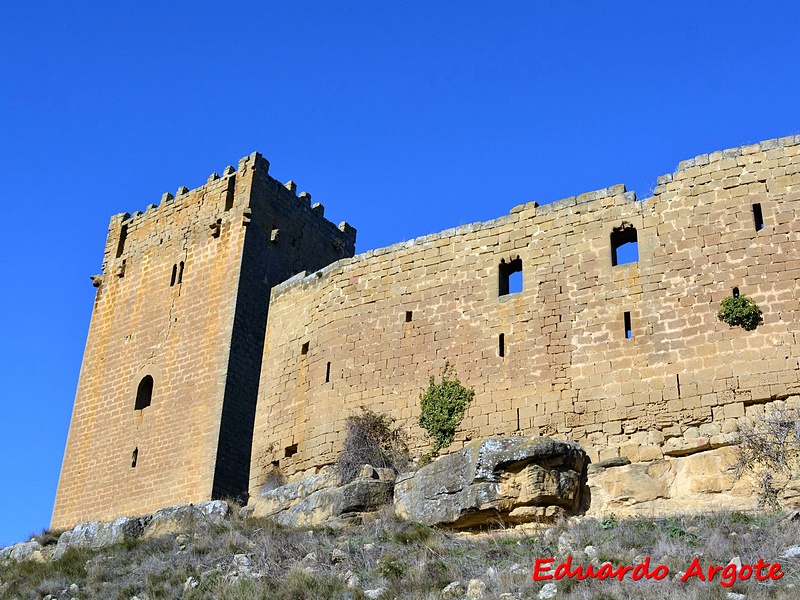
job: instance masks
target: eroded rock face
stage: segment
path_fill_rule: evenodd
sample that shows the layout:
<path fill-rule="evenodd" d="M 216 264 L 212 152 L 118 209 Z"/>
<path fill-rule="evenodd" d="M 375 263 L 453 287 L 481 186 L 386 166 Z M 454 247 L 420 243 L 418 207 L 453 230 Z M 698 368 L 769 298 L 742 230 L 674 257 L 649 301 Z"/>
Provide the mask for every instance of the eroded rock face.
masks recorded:
<path fill-rule="evenodd" d="M 202 525 L 221 523 L 227 518 L 230 508 L 226 501 L 215 500 L 192 504 L 171 506 L 156 511 L 146 526 L 142 535 L 145 538 L 153 538 L 191 530 Z"/>
<path fill-rule="evenodd" d="M 111 522 L 89 522 L 80 524 L 74 527 L 73 530 L 61 533 L 52 559 L 57 560 L 62 557 L 67 550 L 71 548 L 97 549 L 140 537 L 150 517 L 139 517 L 133 518 L 123 517 Z"/>
<path fill-rule="evenodd" d="M 46 562 L 52 554 L 52 546 L 48 547 L 44 547 L 35 541 L 30 541 L 18 543 L 0 550 L 0 566 L 9 562 L 29 561 L 40 562 Z"/>
<path fill-rule="evenodd" d="M 463 528 L 501 522 L 512 523 L 552 520 L 563 514 L 571 514 L 581 510 L 586 477 L 587 456 L 579 445 L 546 437 L 518 438 L 493 438 L 474 442 L 457 452 L 443 457 L 411 474 L 402 475 L 395 484 L 394 507 L 398 516 L 426 524 Z"/>
<path fill-rule="evenodd" d="M 395 475 L 389 469 L 375 469 L 366 464 L 355 481 L 338 487 L 334 473 L 324 473 L 262 493 L 251 501 L 253 516 L 265 516 L 283 525 L 295 527 L 308 527 L 323 523 L 334 524 L 338 521 L 361 517 L 363 513 L 372 512 L 391 502 Z"/>
<path fill-rule="evenodd" d="M 591 498 L 590 516 L 602 517 L 612 513 L 619 517 L 630 517 L 645 514 L 649 515 L 701 510 L 752 510 L 756 508 L 757 495 L 751 478 L 746 476 L 737 481 L 730 468 L 736 461 L 735 449 L 727 447 L 696 452 L 690 455 L 666 456 L 662 459 L 628 464 L 628 460 L 605 461 L 589 467 L 588 475 Z M 785 487 L 785 498 L 790 498 L 792 481 Z M 786 501 L 786 506 L 792 506 L 791 502 Z"/>

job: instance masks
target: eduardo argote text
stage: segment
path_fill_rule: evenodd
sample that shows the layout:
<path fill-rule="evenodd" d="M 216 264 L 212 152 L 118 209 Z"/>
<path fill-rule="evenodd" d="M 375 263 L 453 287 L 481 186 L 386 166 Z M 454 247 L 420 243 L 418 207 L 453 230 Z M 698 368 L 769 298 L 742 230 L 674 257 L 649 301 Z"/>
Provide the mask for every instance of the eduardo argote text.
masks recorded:
<path fill-rule="evenodd" d="M 662 564 L 651 566 L 649 556 L 636 565 L 622 565 L 615 567 L 608 562 L 599 566 L 589 565 L 572 566 L 572 557 L 568 556 L 563 562 L 553 566 L 554 558 L 536 558 L 533 574 L 533 581 L 559 580 L 564 578 L 582 580 L 589 578 L 602 580 L 615 578 L 622 581 L 628 573 L 633 581 L 645 579 L 662 580 L 669 575 L 668 567 Z M 684 582 L 694 579 L 701 581 L 718 581 L 722 587 L 732 587 L 737 580 L 745 581 L 753 577 L 760 582 L 768 580 L 778 580 L 784 576 L 780 563 L 769 563 L 760 558 L 753 564 L 710 565 L 704 570 L 698 558 L 694 558 L 687 569 L 680 577 L 680 581 Z"/>

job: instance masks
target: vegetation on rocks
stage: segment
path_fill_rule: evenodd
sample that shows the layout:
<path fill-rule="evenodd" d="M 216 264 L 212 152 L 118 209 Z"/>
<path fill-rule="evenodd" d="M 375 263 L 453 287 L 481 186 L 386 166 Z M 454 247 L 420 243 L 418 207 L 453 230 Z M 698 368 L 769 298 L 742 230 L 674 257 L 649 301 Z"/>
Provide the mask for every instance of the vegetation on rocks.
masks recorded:
<path fill-rule="evenodd" d="M 409 455 L 405 432 L 394 425 L 395 420 L 383 414 L 376 413 L 366 407 L 362 407 L 361 412 L 346 419 L 346 435 L 343 448 L 338 457 L 336 465 L 340 483 L 345 484 L 354 480 L 363 465 L 368 464 L 376 468 L 389 468 L 398 473 L 409 464 Z"/>
<path fill-rule="evenodd" d="M 778 483 L 785 483 L 788 478 L 796 477 L 800 467 L 800 408 L 787 406 L 784 402 L 777 402 L 749 419 L 740 421 L 737 434 L 737 462 L 732 466 L 737 479 L 746 473 L 752 474 L 758 482 L 758 500 L 761 507 L 777 510 L 781 508 L 781 489 L 786 487 Z"/>
<path fill-rule="evenodd" d="M 398 520 L 385 511 L 375 521 L 338 531 L 322 527 L 306 531 L 282 528 L 264 519 L 233 517 L 217 525 L 206 523 L 181 533 L 132 541 L 98 550 L 71 550 L 54 562 L 21 561 L 0 565 L 0 599 L 85 598 L 157 600 L 336 599 L 361 600 L 367 598 L 401 599 L 481 598 L 485 600 L 538 599 L 546 582 L 555 585 L 557 599 L 725 599 L 729 593 L 743 594 L 748 598 L 796 599 L 800 576 L 800 522 L 794 515 L 750 515 L 731 513 L 661 519 L 571 519 L 544 530 L 501 530 L 488 534 L 458 534 Z M 650 556 L 650 566 L 665 565 L 670 573 L 664 580 L 568 579 L 534 582 L 532 574 L 536 558 L 555 558 L 554 566 L 571 555 L 573 565 L 633 565 Z M 730 587 L 721 587 L 719 574 L 712 583 L 695 577 L 681 583 L 679 577 L 697 556 L 703 566 L 726 565 L 733 560 L 753 564 L 760 558 L 768 562 L 779 562 L 784 576 L 777 581 L 737 581 Z"/>

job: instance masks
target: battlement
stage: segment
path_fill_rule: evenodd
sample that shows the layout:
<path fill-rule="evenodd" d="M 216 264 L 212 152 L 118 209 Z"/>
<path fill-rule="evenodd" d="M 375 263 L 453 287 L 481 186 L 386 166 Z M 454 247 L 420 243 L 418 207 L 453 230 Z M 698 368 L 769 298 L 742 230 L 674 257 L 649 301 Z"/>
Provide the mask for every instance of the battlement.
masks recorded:
<path fill-rule="evenodd" d="M 261 184 L 268 189 L 273 197 L 265 202 L 282 201 L 291 211 L 303 213 L 305 218 L 316 223 L 336 238 L 343 248 L 355 248 L 356 230 L 346 222 L 342 222 L 337 226 L 324 218 L 324 206 L 319 203 L 311 204 L 311 193 L 305 192 L 297 193 L 296 184 L 292 181 L 283 184 L 269 176 L 270 163 L 259 152 L 254 152 L 238 161 L 238 171 L 232 166 L 227 166 L 220 175 L 216 172 L 212 173 L 204 184 L 191 190 L 184 186 L 179 187 L 175 194 L 165 192 L 161 197 L 159 204 L 149 204 L 144 212 L 120 213 L 112 216 L 109 224 L 109 232 L 103 264 L 103 274 L 113 271 L 119 275 L 121 263 L 127 260 L 127 250 L 135 238 L 133 245 L 161 245 L 170 238 L 170 229 L 166 224 L 177 213 L 189 211 L 205 214 L 209 231 L 214 237 L 218 237 L 225 223 L 240 219 L 241 225 L 248 226 L 251 220 L 254 206 L 251 191 L 253 178 L 257 177 Z M 93 279 L 97 285 L 103 280 L 96 275 Z M 150 233 L 136 234 L 146 230 Z M 278 233 L 270 233 L 273 238 Z"/>

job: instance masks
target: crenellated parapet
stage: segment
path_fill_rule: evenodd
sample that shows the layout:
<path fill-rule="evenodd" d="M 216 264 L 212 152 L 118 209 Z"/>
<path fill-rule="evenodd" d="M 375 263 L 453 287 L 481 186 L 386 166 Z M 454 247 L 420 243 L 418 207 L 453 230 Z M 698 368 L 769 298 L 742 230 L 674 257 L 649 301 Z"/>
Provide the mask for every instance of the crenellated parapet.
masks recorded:
<path fill-rule="evenodd" d="M 185 240 L 189 234 L 193 239 L 208 237 L 218 238 L 227 226 L 249 226 L 253 217 L 253 202 L 259 199 L 251 193 L 253 177 L 257 179 L 271 194 L 259 208 L 270 213 L 276 200 L 283 203 L 282 212 L 314 223 L 331 237 L 338 248 L 344 248 L 344 254 L 353 254 L 357 230 L 345 222 L 335 225 L 324 218 L 324 206 L 318 202 L 311 206 L 311 194 L 304 192 L 297 194 L 295 182 L 283 184 L 269 176 L 270 163 L 257 151 L 239 160 L 237 169 L 229 165 L 220 174 L 213 172 L 204 185 L 191 189 L 181 185 L 174 194 L 165 191 L 158 204 L 149 204 L 144 211 L 116 214 L 111 217 L 103 264 L 103 275 L 124 273 L 129 266 L 131 255 L 141 250 L 141 246 L 162 246 L 180 234 Z M 178 214 L 189 215 L 198 221 L 195 225 L 197 232 L 175 231 L 171 224 Z M 269 235 L 275 243 L 279 234 L 270 230 Z M 94 276 L 95 285 L 100 285 L 102 277 Z"/>

